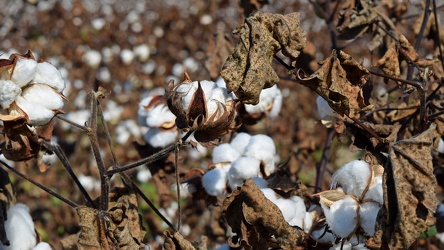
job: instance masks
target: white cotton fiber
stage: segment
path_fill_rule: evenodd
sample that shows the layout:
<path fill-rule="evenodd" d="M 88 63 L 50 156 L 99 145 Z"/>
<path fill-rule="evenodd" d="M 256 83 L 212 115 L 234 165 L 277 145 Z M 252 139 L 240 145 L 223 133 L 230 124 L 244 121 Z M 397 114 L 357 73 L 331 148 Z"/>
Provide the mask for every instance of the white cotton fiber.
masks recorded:
<path fill-rule="evenodd" d="M 244 155 L 250 157 L 257 159 L 261 161 L 265 164 L 265 170 L 267 174 L 274 172 L 275 168 L 275 157 L 276 151 L 275 146 L 273 140 L 269 136 L 260 134 L 252 136 L 245 150 Z"/>
<path fill-rule="evenodd" d="M 368 236 L 374 236 L 375 231 L 375 227 L 377 215 L 380 209 L 380 205 L 376 203 L 372 202 L 366 202 L 362 204 L 361 203 L 360 212 L 359 210 L 360 218 L 360 225 L 361 227 L 365 232 Z"/>
<path fill-rule="evenodd" d="M 259 173 L 260 162 L 256 159 L 248 157 L 241 157 L 232 162 L 231 167 L 228 172 L 228 182 L 231 188 L 233 189 L 237 187 L 242 185 L 243 181 L 244 181 L 250 178 L 257 177 Z"/>
<path fill-rule="evenodd" d="M 41 242 L 38 244 L 33 248 L 31 249 L 34 250 L 50 250 L 52 249 L 50 245 L 47 243 L 45 242 Z"/>
<path fill-rule="evenodd" d="M 32 220 L 31 216 L 29 212 L 29 208 L 23 203 L 17 203 L 9 208 L 7 212 L 7 219 L 5 222 L 5 228 L 7 236 L 9 240 L 10 244 L 9 246 L 3 246 L 4 250 L 25 250 L 32 249 L 36 244 L 36 234 L 34 230 L 34 224 Z"/>
<path fill-rule="evenodd" d="M 265 197 L 271 201 L 276 204 L 277 197 L 276 193 L 273 189 L 269 188 L 261 188 L 260 190 L 262 191 Z"/>
<path fill-rule="evenodd" d="M 373 181 L 366 193 L 364 197 L 364 200 L 369 199 L 377 202 L 381 204 L 383 204 L 383 196 L 382 181 L 382 176 L 377 176 L 375 177 L 374 177 Z"/>
<path fill-rule="evenodd" d="M 297 226 L 301 228 L 304 228 L 304 221 L 306 214 L 306 209 L 304 201 L 301 197 L 297 196 L 293 196 L 288 200 L 291 200 L 293 202 L 293 206 L 295 209 L 295 213 L 293 219 L 288 223 L 293 226 Z"/>
<path fill-rule="evenodd" d="M 64 105 L 64 101 L 60 94 L 56 92 L 53 88 L 45 84 L 32 84 L 22 92 L 22 97 L 28 101 L 34 103 L 38 104 L 48 109 L 53 110 L 62 109 Z"/>
<path fill-rule="evenodd" d="M 9 80 L 0 80 L 0 104 L 3 109 L 9 108 L 10 105 L 16 98 L 18 96 L 22 93 L 21 88 L 13 82 Z"/>
<path fill-rule="evenodd" d="M 370 165 L 366 162 L 362 160 L 354 160 L 342 166 L 340 169 L 335 172 L 330 181 L 330 188 L 335 189 L 338 187 L 342 187 L 343 191 L 348 194 L 354 195 L 355 197 L 359 198 L 366 186 L 371 174 L 370 169 Z"/>
<path fill-rule="evenodd" d="M 247 133 L 242 132 L 240 133 L 239 133 L 234 137 L 230 143 L 233 148 L 237 150 L 240 154 L 243 154 L 245 150 L 245 149 L 249 143 L 251 137 L 252 136 Z"/>
<path fill-rule="evenodd" d="M 231 146 L 232 145 L 228 143 L 224 143 L 219 145 L 213 149 L 212 157 L 212 161 L 213 163 L 232 162 L 239 158 L 240 156 L 239 152 Z"/>
<path fill-rule="evenodd" d="M 280 198 L 278 198 L 274 203 L 278 206 L 281 211 L 286 222 L 291 223 L 294 218 L 296 214 L 296 207 L 294 206 L 294 202 L 288 199 Z"/>
<path fill-rule="evenodd" d="M 209 195 L 216 196 L 222 196 L 225 192 L 226 184 L 227 180 L 227 176 L 226 172 L 222 169 L 218 168 L 215 168 L 211 170 L 204 174 L 202 182 L 203 182 L 203 186 L 206 191 Z"/>
<path fill-rule="evenodd" d="M 146 123 L 148 127 L 161 127 L 163 124 L 168 123 L 174 124 L 176 117 L 169 109 L 167 105 L 163 104 L 158 104 L 150 109 L 146 114 Z"/>
<path fill-rule="evenodd" d="M 305 233 L 308 233 L 310 231 L 313 224 L 313 221 L 314 219 L 311 213 L 310 212 L 306 212 L 305 214 L 304 221 L 304 225 L 303 229 Z"/>
<path fill-rule="evenodd" d="M 38 63 L 35 76 L 33 80 L 32 79 L 32 83 L 36 84 L 44 84 L 48 85 L 53 88 L 58 92 L 61 93 L 65 87 L 65 84 L 60 71 L 51 64 L 47 62 L 40 62 L 42 63 Z"/>
<path fill-rule="evenodd" d="M 162 148 L 166 147 L 170 145 L 176 141 L 178 137 L 178 131 L 163 131 L 156 128 L 150 128 L 146 134 L 144 136 L 144 140 L 149 144 L 154 147 L 158 148 Z"/>
<path fill-rule="evenodd" d="M 26 113 L 29 119 L 29 124 L 34 126 L 38 126 L 46 124 L 54 117 L 54 113 L 53 111 L 48 109 L 43 106 L 36 103 L 30 102 L 20 96 L 19 95 L 16 99 L 16 103 L 22 111 Z"/>
<path fill-rule="evenodd" d="M 260 177 L 253 177 L 252 179 L 258 187 L 259 189 L 266 188 L 267 188 L 267 184 L 266 180 Z"/>
<path fill-rule="evenodd" d="M 334 243 L 336 239 L 336 236 L 332 233 L 328 231 L 327 231 L 325 227 L 322 227 L 318 229 L 312 231 L 310 236 L 316 241 L 320 243 Z"/>
<path fill-rule="evenodd" d="M 29 83 L 34 77 L 36 73 L 37 69 L 37 63 L 34 59 L 30 59 L 18 57 L 16 57 L 17 61 L 11 76 L 11 80 L 20 87 L 22 87 Z"/>
<path fill-rule="evenodd" d="M 357 202 L 349 196 L 345 196 L 344 198 L 335 202 L 328 208 L 325 204 L 321 202 L 321 206 L 325 215 L 328 224 L 333 232 L 340 237 L 345 238 L 349 236 L 355 229 L 357 225 Z"/>

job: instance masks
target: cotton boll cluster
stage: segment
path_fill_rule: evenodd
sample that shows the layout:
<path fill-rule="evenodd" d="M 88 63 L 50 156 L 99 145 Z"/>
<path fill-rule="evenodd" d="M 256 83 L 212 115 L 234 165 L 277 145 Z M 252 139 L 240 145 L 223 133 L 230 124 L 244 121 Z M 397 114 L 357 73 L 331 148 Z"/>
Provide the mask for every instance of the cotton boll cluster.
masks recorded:
<path fill-rule="evenodd" d="M 138 111 L 138 120 L 139 124 L 147 129 L 147 130 L 144 136 L 144 140 L 153 147 L 158 148 L 162 148 L 172 144 L 179 138 L 179 132 L 175 124 L 176 117 L 169 109 L 162 94 L 162 89 L 155 89 L 150 92 L 148 96 L 141 100 Z"/>
<path fill-rule="evenodd" d="M 272 139 L 265 135 L 256 135 L 252 136 L 246 133 L 238 133 L 230 143 L 224 143 L 219 145 L 213 149 L 212 160 L 216 167 L 203 175 L 203 185 L 208 194 L 215 196 L 221 196 L 225 194 L 227 181 L 231 189 L 242 186 L 244 181 L 250 178 L 261 176 L 261 163 L 264 167 L 264 171 L 267 175 L 275 171 L 274 160 L 276 151 L 274 143 Z"/>
<path fill-rule="evenodd" d="M 54 66 L 47 62 L 37 62 L 31 51 L 23 55 L 17 54 L 12 54 L 9 60 L 4 60 L 0 69 L 0 102 L 1 108 L 7 110 L 6 114 L 0 115 L 0 120 L 7 121 L 12 121 L 21 118 L 25 118 L 29 125 L 38 126 L 46 124 L 57 114 L 62 112 L 61 109 L 63 108 L 66 98 L 61 94 L 65 87 L 65 84 L 60 72 Z"/>
<path fill-rule="evenodd" d="M 377 214 L 383 203 L 382 181 L 383 167 L 378 164 L 369 164 L 368 162 L 360 160 L 354 160 L 341 167 L 332 177 L 330 183 L 330 188 L 333 190 L 328 190 L 317 194 L 320 198 L 320 203 L 327 223 L 333 234 L 341 238 L 347 238 L 356 233 L 361 233 L 367 236 L 373 236 L 375 232 L 375 226 Z M 312 237 L 316 240 L 316 237 Z"/>

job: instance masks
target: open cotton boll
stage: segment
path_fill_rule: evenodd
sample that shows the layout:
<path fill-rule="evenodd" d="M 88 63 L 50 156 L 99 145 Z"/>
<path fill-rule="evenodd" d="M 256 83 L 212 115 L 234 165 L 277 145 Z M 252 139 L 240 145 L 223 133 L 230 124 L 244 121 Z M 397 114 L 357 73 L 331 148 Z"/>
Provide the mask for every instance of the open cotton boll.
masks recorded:
<path fill-rule="evenodd" d="M 364 200 L 368 200 L 367 199 L 375 201 L 379 203 L 379 204 L 383 204 L 383 191 L 382 184 L 383 180 L 382 176 L 378 176 L 374 177 L 373 181 L 366 193 L 364 197 Z"/>
<path fill-rule="evenodd" d="M 381 207 L 379 204 L 372 202 L 366 202 L 362 204 L 361 204 L 359 213 L 360 217 L 360 225 L 361 227 L 368 236 L 374 236 L 375 230 L 376 219 L 379 211 Z"/>
<path fill-rule="evenodd" d="M 282 104 L 283 98 L 281 90 L 277 88 L 275 92 L 275 95 L 272 108 L 269 112 L 269 117 L 272 118 L 278 117 L 282 107 Z M 276 86 L 275 84 L 274 86 Z"/>
<path fill-rule="evenodd" d="M 239 152 L 230 145 L 232 144 L 224 143 L 219 145 L 213 149 L 212 157 L 212 161 L 213 163 L 232 162 L 239 158 L 240 156 Z"/>
<path fill-rule="evenodd" d="M 225 170 L 218 168 L 214 168 L 203 175 L 203 180 L 202 178 L 203 186 L 204 188 L 209 195 L 216 196 L 222 196 L 225 192 L 226 185 L 227 179 L 227 174 Z"/>
<path fill-rule="evenodd" d="M 33 248 L 31 249 L 34 250 L 52 250 L 51 246 L 47 243 L 45 242 L 41 242 L 39 243 Z"/>
<path fill-rule="evenodd" d="M 187 112 L 191 103 L 193 96 L 196 91 L 198 87 L 198 82 L 196 81 L 189 84 L 181 84 L 177 87 L 176 92 L 183 94 L 182 103 L 182 105 L 184 112 Z"/>
<path fill-rule="evenodd" d="M 101 53 L 95 50 L 88 50 L 82 57 L 82 61 L 83 61 L 87 64 L 92 68 L 97 68 L 100 64 L 102 60 L 102 56 Z"/>
<path fill-rule="evenodd" d="M 245 149 L 249 143 L 250 139 L 251 139 L 251 135 L 247 133 L 242 132 L 240 133 L 239 133 L 234 137 L 230 143 L 231 146 L 241 154 L 245 151 Z"/>
<path fill-rule="evenodd" d="M 237 187 L 242 185 L 244 181 L 250 178 L 257 177 L 259 173 L 259 170 L 260 164 L 259 160 L 249 157 L 241 157 L 232 162 L 231 167 L 228 172 L 228 182 L 231 188 L 233 189 Z"/>
<path fill-rule="evenodd" d="M 51 64 L 47 62 L 40 62 L 42 63 L 38 63 L 35 76 L 32 81 L 33 84 L 46 84 L 53 88 L 58 92 L 60 93 L 64 90 L 65 86 L 65 83 L 63 79 L 60 71 Z"/>
<path fill-rule="evenodd" d="M 38 104 L 48 109 L 53 110 L 62 109 L 64 105 L 64 101 L 60 94 L 56 92 L 53 88 L 45 84 L 32 84 L 27 88 L 23 91 L 22 96 L 25 99 L 30 102 Z"/>
<path fill-rule="evenodd" d="M 294 202 L 288 199 L 278 198 L 274 203 L 278 206 L 281 211 L 286 222 L 291 223 L 294 218 L 296 214 L 297 213 L 296 208 L 294 205 Z"/>
<path fill-rule="evenodd" d="M 19 56 L 17 56 L 17 61 L 16 63 L 10 79 L 12 81 L 20 87 L 22 87 L 28 84 L 35 76 L 37 69 L 37 65 L 38 63 L 33 59 L 24 58 Z"/>
<path fill-rule="evenodd" d="M 146 134 L 144 136 L 144 140 L 149 144 L 154 147 L 159 148 L 163 148 L 173 143 L 177 140 L 179 133 L 177 130 L 173 131 L 163 131 L 159 129 L 155 128 L 150 128 Z"/>
<path fill-rule="evenodd" d="M 276 193 L 273 189 L 269 188 L 260 188 L 260 189 L 263 193 L 265 197 L 274 203 L 276 203 L 277 198 L 278 200 Z"/>
<path fill-rule="evenodd" d="M 354 160 L 344 165 L 338 170 L 335 172 L 330 181 L 330 188 L 335 189 L 338 187 L 342 187 L 343 191 L 348 194 L 351 194 L 359 198 L 366 186 L 371 174 L 370 169 L 370 164 L 362 160 Z"/>
<path fill-rule="evenodd" d="M 304 225 L 303 229 L 305 233 L 308 233 L 310 231 L 313 224 L 313 219 L 314 221 L 313 215 L 309 212 L 305 212 L 304 221 Z"/>
<path fill-rule="evenodd" d="M 333 232 L 341 238 L 345 238 L 349 236 L 355 229 L 357 225 L 357 209 L 358 205 L 357 201 L 350 197 L 347 194 L 344 198 L 335 202 L 328 208 L 324 203 L 320 203 L 322 208 L 328 224 Z"/>
<path fill-rule="evenodd" d="M 15 101 L 16 97 L 20 95 L 22 92 L 21 88 L 13 82 L 9 80 L 0 80 L 0 104 L 3 109 L 9 108 L 10 104 Z"/>
<path fill-rule="evenodd" d="M 280 111 L 282 103 L 282 96 L 280 91 L 276 85 L 273 85 L 272 87 L 264 89 L 261 91 L 258 104 L 254 105 L 248 104 L 245 105 L 245 109 L 248 113 L 252 114 L 257 113 L 262 113 L 267 112 L 272 104 L 274 109 L 273 114 L 275 117 Z M 274 107 L 275 101 L 276 100 L 276 107 Z M 280 97 L 280 101 L 276 99 L 279 99 Z"/>
<path fill-rule="evenodd" d="M 32 249 L 36 244 L 36 234 L 34 228 L 34 224 L 30 215 L 28 206 L 22 203 L 17 203 L 9 208 L 7 212 L 7 219 L 5 222 L 5 228 L 7 236 L 9 240 L 10 244 L 9 246 L 3 246 L 3 250 L 25 250 Z"/>
<path fill-rule="evenodd" d="M 250 157 L 257 159 L 261 161 L 265 164 L 265 170 L 267 174 L 274 172 L 275 168 L 275 157 L 276 151 L 274 143 L 272 139 L 269 136 L 260 134 L 252 136 L 245 150 L 244 155 Z"/>
<path fill-rule="evenodd" d="M 163 124 L 168 123 L 174 123 L 176 117 L 169 109 L 166 104 L 158 104 L 147 112 L 146 120 L 146 124 L 150 127 L 161 127 Z"/>

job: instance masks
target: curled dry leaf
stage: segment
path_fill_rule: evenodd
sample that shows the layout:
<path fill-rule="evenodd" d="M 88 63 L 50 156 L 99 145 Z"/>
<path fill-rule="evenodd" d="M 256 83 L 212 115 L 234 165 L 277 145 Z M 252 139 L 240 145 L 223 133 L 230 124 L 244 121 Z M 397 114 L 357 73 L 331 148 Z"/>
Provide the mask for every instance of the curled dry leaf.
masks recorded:
<path fill-rule="evenodd" d="M 142 242 L 145 232 L 138 213 L 137 200 L 136 195 L 130 192 L 125 188 L 117 188 L 114 192 L 110 194 L 110 209 L 107 211 L 99 211 L 89 207 L 81 206 L 76 209 L 80 219 L 79 225 L 81 229 L 78 235 L 78 239 L 76 243 L 79 250 L 86 249 L 138 249 L 144 246 Z"/>
<path fill-rule="evenodd" d="M 378 60 L 375 66 L 382 70 L 385 74 L 396 77 L 400 77 L 400 68 L 398 56 L 398 50 L 396 44 L 396 42 L 392 40 L 388 46 L 388 48 L 383 57 Z M 389 80 L 385 78 L 384 77 L 384 81 L 387 83 Z M 399 84 L 401 83 L 397 82 L 399 86 Z"/>
<path fill-rule="evenodd" d="M 375 124 L 367 122 L 364 122 L 363 125 L 372 130 L 377 135 L 384 140 L 383 144 L 372 135 L 365 131 L 358 125 L 350 126 L 349 125 L 348 130 L 352 135 L 352 139 L 353 143 L 350 146 L 350 150 L 353 152 L 365 149 L 370 150 L 380 148 L 388 143 L 396 142 L 398 132 L 401 127 L 399 124 L 393 125 L 379 124 Z"/>
<path fill-rule="evenodd" d="M 296 12 L 285 15 L 265 13 L 258 11 L 245 20 L 245 24 L 235 29 L 232 33 L 240 35 L 240 41 L 235 48 L 233 53 L 229 56 L 222 69 L 221 75 L 225 80 L 227 84 L 227 88 L 229 92 L 234 91 L 237 97 L 247 104 L 257 104 L 259 100 L 259 96 L 262 89 L 270 87 L 277 83 L 279 79 L 271 64 L 274 55 L 280 51 L 294 62 L 305 45 L 306 41 L 306 34 L 300 29 L 299 13 Z"/>
<path fill-rule="evenodd" d="M 436 209 L 437 200 L 435 190 L 437 186 L 437 182 L 433 173 L 432 152 L 434 141 L 438 136 L 436 129 L 436 125 L 432 124 L 429 129 L 420 134 L 416 137 L 399 141 L 395 143 L 390 147 L 389 154 L 389 164 L 385 171 L 383 183 L 384 197 L 384 205 L 378 217 L 377 230 L 375 240 L 377 245 L 380 245 L 381 249 L 407 249 L 420 235 L 435 223 L 434 213 Z"/>
<path fill-rule="evenodd" d="M 237 234 L 239 242 L 236 241 L 234 236 L 229 239 L 229 243 L 234 247 L 242 246 L 246 249 L 267 249 L 272 246 L 284 249 L 294 249 L 304 244 L 305 236 L 304 232 L 290 226 L 285 220 L 279 208 L 272 202 L 266 198 L 262 192 L 256 185 L 253 180 L 250 179 L 245 181 L 243 186 L 234 190 L 232 194 L 224 200 L 223 204 L 225 217 L 228 223 L 232 228 L 233 232 Z M 270 236 L 274 236 L 275 240 L 271 240 Z"/>
<path fill-rule="evenodd" d="M 378 16 L 375 7 L 368 4 L 367 1 L 346 1 L 341 12 L 340 13 L 337 27 L 338 33 L 338 38 L 347 40 L 357 38 L 363 35 L 371 26 L 375 20 Z"/>
<path fill-rule="evenodd" d="M 38 141 L 38 136 L 33 132 L 30 129 L 25 118 L 24 118 L 13 121 L 4 121 L 3 123 L 4 125 L 5 141 L 0 145 L 2 152 L 6 159 L 14 161 L 25 161 L 38 156 L 40 149 L 40 144 Z"/>
<path fill-rule="evenodd" d="M 207 237 L 205 236 L 201 236 L 201 242 L 193 244 L 184 238 L 179 232 L 174 232 L 172 235 L 169 231 L 165 231 L 164 234 L 165 240 L 162 249 L 167 250 L 205 250 L 207 249 L 206 245 Z"/>
<path fill-rule="evenodd" d="M 337 52 L 336 50 L 333 50 L 331 56 L 319 63 L 323 66 L 310 76 L 306 76 L 300 69 L 297 73 L 297 76 L 301 84 L 318 92 L 329 104 L 333 110 L 342 115 L 347 115 L 353 117 L 357 116 L 359 111 L 370 108 L 364 103 L 362 91 L 362 87 L 366 82 L 365 76 L 370 72 L 359 64 L 349 55 L 342 51 Z"/>

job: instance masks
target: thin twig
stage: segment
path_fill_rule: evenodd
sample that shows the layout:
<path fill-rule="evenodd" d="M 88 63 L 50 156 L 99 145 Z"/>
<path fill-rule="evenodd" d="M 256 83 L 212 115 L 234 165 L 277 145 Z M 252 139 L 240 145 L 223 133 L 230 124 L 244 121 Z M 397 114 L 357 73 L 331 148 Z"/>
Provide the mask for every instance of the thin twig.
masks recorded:
<path fill-rule="evenodd" d="M 437 39 L 438 41 L 436 42 L 438 45 L 439 52 L 441 64 L 444 71 L 444 61 L 443 52 L 441 46 L 440 29 L 438 19 L 438 15 L 437 11 L 436 0 L 433 0 L 434 19 L 435 23 L 435 28 L 437 35 L 436 33 Z"/>
<path fill-rule="evenodd" d="M 97 133 L 97 111 L 98 101 L 96 92 L 92 92 L 90 95 L 91 99 L 91 116 L 90 127 L 87 132 L 90 142 L 100 175 L 101 183 L 101 192 L 99 210 L 102 211 L 108 211 L 109 197 L 109 175 L 107 174 L 107 170 L 105 166 L 102 158 L 100 154 L 100 147 L 98 142 Z"/>
<path fill-rule="evenodd" d="M 324 145 L 322 157 L 320 161 L 316 166 L 317 174 L 316 172 L 315 193 L 322 191 L 322 189 L 321 185 L 323 184 L 326 167 L 330 153 L 332 142 L 333 137 L 335 133 L 334 129 L 332 128 L 328 128 L 327 130 L 327 134 L 326 139 Z"/>
<path fill-rule="evenodd" d="M 423 86 L 419 83 L 414 81 L 406 80 L 396 77 L 392 76 L 377 72 L 377 71 L 368 70 L 371 74 L 379 76 L 390 79 L 390 80 L 397 81 L 413 86 L 418 89 L 423 89 Z"/>
<path fill-rule="evenodd" d="M 88 193 L 80 182 L 77 177 L 73 171 L 71 164 L 66 156 L 63 151 L 58 144 L 56 144 L 53 142 L 43 141 L 43 145 L 49 150 L 55 153 L 61 162 L 64 167 L 80 190 L 82 194 L 92 208 L 96 208 L 94 203 L 92 199 Z"/>
<path fill-rule="evenodd" d="M 180 145 L 178 145 L 175 150 L 175 174 L 177 194 L 178 212 L 178 218 L 177 231 L 179 231 L 181 226 L 181 213 L 180 196 L 180 192 L 179 173 L 179 169 L 178 171 L 179 166 L 178 161 L 179 155 L 179 151 Z"/>
<path fill-rule="evenodd" d="M 86 132 L 88 131 L 88 127 L 81 125 L 71 121 L 71 120 L 65 118 L 65 117 L 59 115 L 55 116 L 60 120 L 65 122 L 81 130 Z"/>
<path fill-rule="evenodd" d="M 57 198 L 63 202 L 74 208 L 78 207 L 79 205 L 72 201 L 61 196 L 57 193 L 51 190 L 39 183 L 30 178 L 24 174 L 20 172 L 14 168 L 10 166 L 6 163 L 1 160 L 0 159 L 0 164 L 1 164 L 17 175 L 24 179 L 25 179 L 41 189 L 51 195 Z"/>

